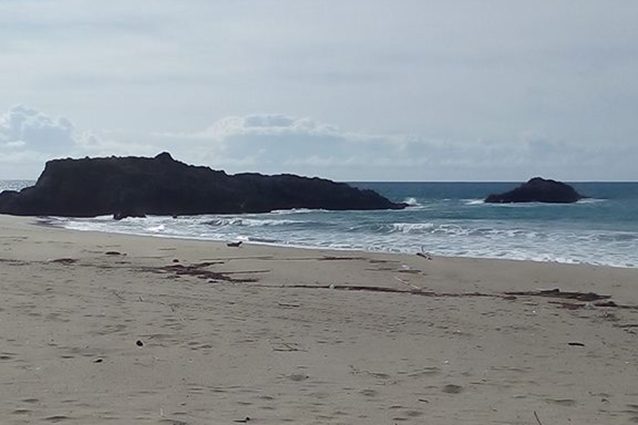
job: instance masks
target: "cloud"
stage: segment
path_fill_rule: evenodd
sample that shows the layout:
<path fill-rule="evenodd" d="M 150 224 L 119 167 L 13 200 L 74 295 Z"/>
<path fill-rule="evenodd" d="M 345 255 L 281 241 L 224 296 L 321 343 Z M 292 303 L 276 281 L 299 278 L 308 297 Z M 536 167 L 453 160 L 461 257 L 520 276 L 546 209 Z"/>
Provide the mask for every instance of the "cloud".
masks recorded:
<path fill-rule="evenodd" d="M 80 130 L 68 119 L 52 117 L 29 107 L 15 106 L 0 116 L 0 150 L 1 178 L 36 177 L 45 161 L 57 157 L 128 155 L 153 156 L 162 151 L 169 151 L 176 158 L 187 163 L 206 165 L 232 173 L 251 171 L 273 174 L 285 172 L 344 180 L 523 180 L 536 175 L 568 180 L 631 179 L 636 177 L 631 158 L 638 158 L 638 146 L 628 144 L 610 149 L 603 143 L 590 147 L 553 139 L 538 131 L 522 131 L 518 137 L 507 142 L 483 139 L 469 140 L 429 139 L 419 135 L 368 132 L 350 130 L 307 117 L 268 113 L 223 117 L 200 131 L 168 133 L 120 132 Z"/>
<path fill-rule="evenodd" d="M 184 155 L 189 156 L 194 150 L 198 151 L 197 157 L 216 167 L 236 172 L 249 170 L 273 173 L 289 172 L 337 177 L 341 168 L 365 167 L 375 163 L 381 163 L 400 156 L 408 139 L 406 136 L 382 135 L 345 131 L 335 126 L 305 117 L 298 117 L 282 114 L 251 114 L 244 116 L 230 116 L 218 120 L 204 130 L 191 133 L 164 133 L 157 136 L 161 138 L 187 141 L 176 148 L 178 152 L 184 150 Z"/>
<path fill-rule="evenodd" d="M 347 130 L 305 117 L 298 117 L 282 114 L 252 114 L 244 116 L 229 116 L 216 121 L 204 130 L 191 133 L 165 133 L 157 136 L 171 141 L 166 144 L 174 147 L 175 156 L 198 163 L 202 163 L 231 172 L 254 171 L 269 173 L 289 172 L 308 175 L 316 175 L 345 180 L 521 180 L 540 175 L 562 179 L 631 179 L 633 167 L 627 158 L 638 155 L 638 147 L 625 146 L 621 149 L 605 149 L 603 145 L 585 146 L 551 139 L 539 132 L 525 130 L 515 139 L 504 141 L 482 140 L 444 140 L 428 139 L 418 135 L 398 134 L 381 134 Z M 604 165 L 610 163 L 617 164 L 613 171 Z"/>
<path fill-rule="evenodd" d="M 10 108 L 0 116 L 0 178 L 33 178 L 42 167 L 45 161 L 53 157 L 67 156 L 72 153 L 77 142 L 75 128 L 69 120 L 61 117 L 55 118 L 23 105 L 18 105 Z"/>
<path fill-rule="evenodd" d="M 10 108 L 4 113 L 0 115 L 0 163 L 2 171 L 0 178 L 34 178 L 41 169 L 46 161 L 54 158 L 69 157 L 122 155 L 153 155 L 157 153 L 158 147 L 129 139 L 130 136 L 123 135 L 113 138 L 106 132 L 79 130 L 69 119 L 62 117 L 53 117 L 26 105 L 18 105 Z M 147 135 L 140 136 L 141 140 Z"/>
<path fill-rule="evenodd" d="M 75 130 L 73 124 L 65 118 L 53 118 L 26 106 L 20 105 L 9 108 L 7 112 L 0 116 L 0 144 L 9 149 L 33 149 L 46 152 L 64 152 L 69 150 L 75 145 L 74 134 Z"/>
<path fill-rule="evenodd" d="M 164 133 L 159 135 L 172 136 L 177 136 L 196 139 L 208 139 L 221 140 L 227 137 L 242 135 L 268 135 L 331 134 L 339 133 L 337 128 L 323 123 L 319 123 L 309 118 L 299 118 L 283 114 L 269 113 L 263 113 L 261 114 L 251 114 L 244 116 L 230 116 L 222 118 L 216 121 L 209 127 L 202 131 L 191 133 Z"/>

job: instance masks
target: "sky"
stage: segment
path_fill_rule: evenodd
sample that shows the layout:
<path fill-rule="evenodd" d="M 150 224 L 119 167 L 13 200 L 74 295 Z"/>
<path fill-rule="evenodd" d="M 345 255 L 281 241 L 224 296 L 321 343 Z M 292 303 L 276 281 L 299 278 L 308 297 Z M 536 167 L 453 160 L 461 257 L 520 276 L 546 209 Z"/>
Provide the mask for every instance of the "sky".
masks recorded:
<path fill-rule="evenodd" d="M 537 1 L 315 0 L 111 0 L 105 3 L 85 0 L 0 0 L 0 179 L 35 179 L 51 158 L 120 155 L 153 156 L 165 150 L 184 162 L 235 172 L 294 173 L 350 181 L 521 181 L 537 175 L 566 180 L 638 180 L 638 1 L 541 0 Z"/>

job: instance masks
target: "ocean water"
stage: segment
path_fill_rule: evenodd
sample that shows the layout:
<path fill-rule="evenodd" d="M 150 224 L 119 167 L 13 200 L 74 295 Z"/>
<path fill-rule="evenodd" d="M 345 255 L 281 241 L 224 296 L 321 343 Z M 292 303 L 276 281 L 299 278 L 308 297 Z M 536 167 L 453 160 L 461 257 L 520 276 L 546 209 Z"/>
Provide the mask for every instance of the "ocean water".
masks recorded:
<path fill-rule="evenodd" d="M 168 217 L 132 218 L 114 222 L 109 216 L 86 219 L 53 218 L 52 224 L 72 229 L 105 231 L 165 237 L 177 237 L 210 240 L 241 240 L 254 243 L 301 247 L 313 247 L 411 253 L 423 251 L 436 255 L 529 260 L 568 263 L 584 263 L 625 267 L 638 267 L 638 183 L 573 183 L 574 188 L 589 198 L 574 204 L 561 205 L 543 204 L 483 204 L 482 199 L 488 194 L 512 189 L 519 183 L 351 183 L 358 187 L 372 189 L 395 201 L 403 201 L 411 204 L 408 209 L 396 211 L 338 211 L 306 210 L 278 211 L 266 214 L 188 216 L 175 219 Z M 0 182 L 0 190 L 7 188 L 18 189 L 32 183 L 28 181 Z"/>

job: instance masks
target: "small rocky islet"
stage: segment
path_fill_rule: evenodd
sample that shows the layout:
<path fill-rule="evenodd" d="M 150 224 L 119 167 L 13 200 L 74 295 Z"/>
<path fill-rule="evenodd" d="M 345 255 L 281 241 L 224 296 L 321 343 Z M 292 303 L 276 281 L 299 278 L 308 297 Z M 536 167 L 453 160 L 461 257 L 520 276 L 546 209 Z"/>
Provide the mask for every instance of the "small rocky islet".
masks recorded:
<path fill-rule="evenodd" d="M 532 202 L 555 203 L 574 203 L 586 197 L 580 194 L 572 187 L 565 183 L 554 180 L 538 177 L 534 177 L 527 182 L 510 191 L 499 194 L 491 194 L 483 201 L 487 203 L 513 203 Z"/>

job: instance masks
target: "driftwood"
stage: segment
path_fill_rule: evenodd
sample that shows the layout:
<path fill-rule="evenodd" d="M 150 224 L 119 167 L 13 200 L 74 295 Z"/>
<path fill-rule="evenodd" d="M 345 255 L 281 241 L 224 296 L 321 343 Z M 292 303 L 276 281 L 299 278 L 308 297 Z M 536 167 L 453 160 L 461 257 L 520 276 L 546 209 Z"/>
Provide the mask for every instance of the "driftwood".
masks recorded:
<path fill-rule="evenodd" d="M 49 262 L 53 263 L 57 263 L 67 265 L 76 263 L 79 260 L 72 258 L 57 258 L 59 259 L 54 259 Z"/>
<path fill-rule="evenodd" d="M 638 305 L 633 305 L 619 304 L 613 301 L 608 301 L 589 303 L 580 303 L 557 301 L 549 301 L 549 303 L 559 305 L 563 308 L 571 310 L 576 310 L 588 307 L 589 308 L 599 308 L 604 307 L 622 309 L 631 309 L 638 310 Z"/>
<path fill-rule="evenodd" d="M 348 257 L 348 256 L 344 257 L 334 256 L 324 256 L 316 260 L 321 261 L 339 261 L 360 260 L 365 260 L 368 258 L 362 257 L 352 256 Z"/>
<path fill-rule="evenodd" d="M 267 270 L 251 271 L 236 271 L 218 272 L 205 269 L 211 265 L 222 264 L 222 262 L 204 262 L 190 265 L 175 264 L 157 268 L 146 269 L 155 272 L 170 272 L 175 273 L 176 276 L 188 275 L 197 277 L 201 279 L 207 279 L 215 281 L 224 281 L 234 283 L 244 283 L 257 282 L 257 279 L 253 278 L 242 278 L 230 276 L 235 274 L 254 273 L 258 273 L 267 272 Z"/>
<path fill-rule="evenodd" d="M 521 296 L 529 296 L 544 297 L 566 299 L 570 299 L 588 302 L 612 298 L 610 295 L 602 295 L 591 292 L 586 293 L 569 291 L 562 291 L 556 288 L 557 289 L 516 292 L 505 292 L 506 295 Z"/>
<path fill-rule="evenodd" d="M 358 291 L 373 292 L 390 293 L 416 295 L 420 296 L 433 297 L 475 297 L 496 298 L 509 300 L 513 297 L 499 294 L 491 294 L 475 292 L 461 293 L 441 293 L 433 291 L 429 291 L 417 288 L 415 289 L 398 289 L 389 287 L 362 285 L 334 285 L 336 284 L 324 285 L 294 284 L 295 285 L 275 286 L 273 285 L 268 287 L 279 288 L 321 289 L 328 289 L 350 291 Z M 268 285 L 260 285 L 264 286 Z"/>
<path fill-rule="evenodd" d="M 410 289 L 400 289 L 389 287 L 362 285 L 337 285 L 333 284 L 325 285 L 295 284 L 293 285 L 260 285 L 261 287 L 280 288 L 323 289 L 388 293 L 403 294 L 438 298 L 436 297 L 460 298 L 465 297 L 492 298 L 510 301 L 515 300 L 520 296 L 533 296 L 547 298 L 572 299 L 581 301 L 598 300 L 607 300 L 607 301 L 596 302 L 589 304 L 564 302 L 560 301 L 549 301 L 550 303 L 559 305 L 563 308 L 570 309 L 577 309 L 584 308 L 588 305 L 595 308 L 608 307 L 626 309 L 638 309 L 638 306 L 619 304 L 613 301 L 608 300 L 611 296 L 609 295 L 602 295 L 591 292 L 586 293 L 580 292 L 561 291 L 558 289 L 548 290 L 517 292 L 491 293 L 472 292 L 456 293 L 450 293 L 431 291 L 418 288 Z"/>
<path fill-rule="evenodd" d="M 305 284 L 283 285 L 259 285 L 260 287 L 277 288 L 323 289 L 388 293 L 434 297 L 460 298 L 464 297 L 491 298 L 510 301 L 515 300 L 519 297 L 539 297 L 566 301 L 549 300 L 550 303 L 559 305 L 563 308 L 575 310 L 587 307 L 600 308 L 638 309 L 638 305 L 623 305 L 610 300 L 611 296 L 590 292 L 562 291 L 558 289 L 493 293 L 471 292 L 454 293 L 438 292 L 419 288 L 401 279 L 397 278 L 401 283 L 409 285 L 411 289 L 399 289 L 391 287 L 364 285 L 345 285 L 333 284 L 319 285 Z M 271 270 L 210 271 L 207 267 L 224 263 L 224 261 L 208 261 L 189 265 L 173 264 L 157 268 L 147 268 L 143 270 L 159 273 L 172 272 L 177 278 L 184 275 L 192 276 L 211 281 L 221 281 L 233 283 L 257 283 L 258 279 L 250 277 L 233 277 L 238 274 L 243 275 L 248 274 L 267 273 Z M 323 257 L 323 260 L 357 260 L 359 257 Z M 572 300 L 581 302 L 569 302 Z"/>
<path fill-rule="evenodd" d="M 289 308 L 296 308 L 300 307 L 300 304 L 296 304 L 288 303 L 278 302 L 277 304 L 282 307 Z"/>

